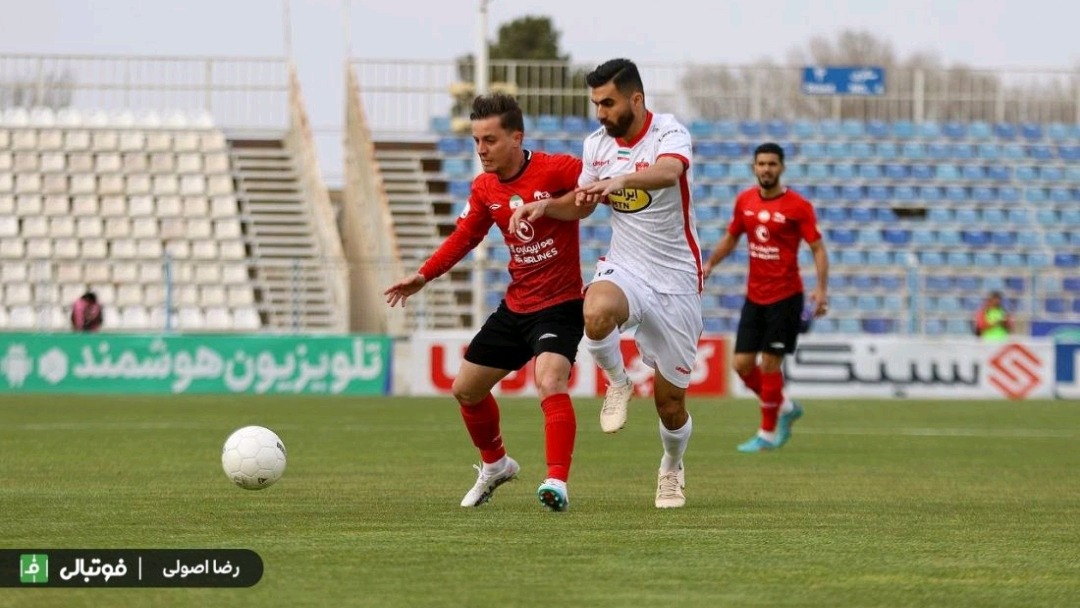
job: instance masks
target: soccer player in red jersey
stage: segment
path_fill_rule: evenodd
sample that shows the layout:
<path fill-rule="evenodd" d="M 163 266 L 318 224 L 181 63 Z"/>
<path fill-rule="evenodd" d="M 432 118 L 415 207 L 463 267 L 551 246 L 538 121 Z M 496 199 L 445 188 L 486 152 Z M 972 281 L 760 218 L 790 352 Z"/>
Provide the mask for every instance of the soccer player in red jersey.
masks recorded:
<path fill-rule="evenodd" d="M 565 511 L 568 506 L 567 482 L 576 432 L 576 418 L 568 390 L 570 372 L 584 330 L 578 223 L 551 217 L 521 223 L 513 233 L 509 229 L 510 217 L 524 202 L 549 198 L 572 200 L 583 162 L 569 155 L 550 155 L 523 149 L 524 126 L 521 110 L 513 96 L 494 94 L 475 98 L 471 114 L 473 139 L 485 172 L 474 179 L 471 194 L 454 230 L 417 272 L 400 280 L 385 291 L 388 305 L 402 304 L 428 282 L 447 272 L 483 240 L 493 223 L 499 227 L 510 252 L 509 272 L 511 277 L 504 299 L 472 339 L 452 388 L 467 429 L 482 458 L 477 481 L 461 502 L 462 507 L 477 507 L 488 501 L 497 487 L 517 476 L 519 464 L 507 455 L 501 434 L 499 406 L 490 391 L 503 378 L 535 358 L 535 378 L 545 419 L 547 477 L 537 490 L 540 501 L 552 511 Z M 566 204 L 567 213 L 586 215 L 592 209 L 576 209 Z"/>
<path fill-rule="evenodd" d="M 798 248 L 802 239 L 808 243 L 815 263 L 817 282 L 810 296 L 815 318 L 827 313 L 828 257 L 818 229 L 814 209 L 809 201 L 780 183 L 784 168 L 784 150 L 776 143 L 765 143 L 755 148 L 753 166 L 759 187 L 744 190 L 736 199 L 732 220 L 724 237 L 720 240 L 703 269 L 707 278 L 713 268 L 733 251 L 743 233 L 748 235 L 749 263 L 747 296 L 743 307 L 737 332 L 733 367 L 746 386 L 760 397 L 761 425 L 754 437 L 738 446 L 738 451 L 751 453 L 775 449 L 784 445 L 790 437 L 792 424 L 803 415 L 803 408 L 784 396 L 782 366 L 784 355 L 794 352 L 804 306 L 804 289 L 798 266 Z"/>

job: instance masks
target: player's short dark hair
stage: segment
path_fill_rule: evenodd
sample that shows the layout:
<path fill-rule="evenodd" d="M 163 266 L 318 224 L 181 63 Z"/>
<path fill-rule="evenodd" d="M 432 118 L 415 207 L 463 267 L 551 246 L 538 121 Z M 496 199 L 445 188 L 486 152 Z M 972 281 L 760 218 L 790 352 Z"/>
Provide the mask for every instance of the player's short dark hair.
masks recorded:
<path fill-rule="evenodd" d="M 516 131 L 524 132 L 524 122 L 521 108 L 515 98 L 509 95 L 501 93 L 494 93 L 478 96 L 474 99 L 470 116 L 471 121 L 496 116 L 500 117 L 500 126 L 504 129 L 511 132 Z"/>
<path fill-rule="evenodd" d="M 761 144 L 755 148 L 753 157 L 755 162 L 759 154 L 774 154 L 778 156 L 780 164 L 784 164 L 785 156 L 783 148 L 779 145 L 773 142 L 768 142 Z"/>
<path fill-rule="evenodd" d="M 631 95 L 636 92 L 644 93 L 644 89 L 640 74 L 635 63 L 628 59 L 622 58 L 617 58 L 608 61 L 598 66 L 586 76 L 586 82 L 589 87 L 594 88 L 601 86 L 609 82 L 614 82 L 616 88 L 622 93 L 627 96 Z"/>

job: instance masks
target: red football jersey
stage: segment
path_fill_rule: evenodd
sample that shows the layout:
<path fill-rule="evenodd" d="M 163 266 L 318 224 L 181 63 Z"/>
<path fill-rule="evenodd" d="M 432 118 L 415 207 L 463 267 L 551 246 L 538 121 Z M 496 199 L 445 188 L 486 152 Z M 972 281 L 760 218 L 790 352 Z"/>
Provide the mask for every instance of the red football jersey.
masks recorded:
<path fill-rule="evenodd" d="M 498 226 L 510 251 L 509 271 L 511 278 L 506 294 L 506 305 L 514 312 L 529 313 L 567 301 L 582 298 L 583 284 L 581 276 L 578 221 L 565 221 L 544 217 L 534 222 L 525 222 L 515 234 L 508 233 L 509 221 L 513 211 L 524 204 L 561 196 L 576 188 L 583 162 L 576 157 L 526 151 L 527 161 L 521 172 L 506 181 L 501 181 L 494 174 L 484 173 L 474 179 L 468 205 L 459 217 L 456 229 L 421 267 L 420 271 L 429 281 L 445 273 L 481 242 L 493 224 Z"/>
<path fill-rule="evenodd" d="M 798 251 L 800 239 L 812 244 L 821 238 L 812 204 L 790 188 L 776 198 L 762 199 L 759 188 L 755 187 L 741 192 L 736 199 L 732 220 L 728 228 L 730 235 L 737 236 L 747 233 L 749 256 L 747 299 L 758 304 L 770 304 L 800 293 L 804 290 L 798 266 Z"/>

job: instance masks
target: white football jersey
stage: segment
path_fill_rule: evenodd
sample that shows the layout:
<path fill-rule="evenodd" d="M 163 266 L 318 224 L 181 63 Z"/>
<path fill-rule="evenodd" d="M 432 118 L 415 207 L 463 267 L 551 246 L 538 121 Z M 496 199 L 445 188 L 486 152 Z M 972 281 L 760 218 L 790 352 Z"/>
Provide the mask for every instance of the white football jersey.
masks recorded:
<path fill-rule="evenodd" d="M 702 288 L 702 265 L 694 211 L 691 198 L 693 157 L 689 131 L 670 114 L 653 114 L 649 112 L 643 131 L 634 141 L 609 136 L 602 127 L 587 137 L 584 143 L 582 173 L 579 179 L 581 185 L 645 169 L 653 165 L 661 156 L 670 156 L 681 160 L 686 168 L 675 186 L 649 191 L 633 189 L 615 192 L 608 197 L 611 210 L 612 237 L 608 254 L 604 257 L 649 283 L 657 292 L 673 294 L 700 293 Z"/>

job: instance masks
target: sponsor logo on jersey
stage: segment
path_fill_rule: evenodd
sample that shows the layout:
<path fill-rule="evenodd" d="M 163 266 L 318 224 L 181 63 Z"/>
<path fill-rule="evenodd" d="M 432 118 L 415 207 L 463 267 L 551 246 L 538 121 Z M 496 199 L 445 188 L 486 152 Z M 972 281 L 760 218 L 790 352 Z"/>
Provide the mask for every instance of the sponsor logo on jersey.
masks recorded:
<path fill-rule="evenodd" d="M 602 160 L 594 160 L 592 163 L 592 167 L 597 168 L 601 167 L 606 166 L 611 163 L 610 159 L 604 159 Z"/>
<path fill-rule="evenodd" d="M 758 241 L 762 242 L 766 242 L 770 239 L 770 234 L 768 228 L 763 225 L 758 225 L 755 229 L 754 233 Z"/>
<path fill-rule="evenodd" d="M 652 201 L 652 197 L 648 191 L 640 189 L 620 189 L 608 195 L 608 200 L 610 204 L 612 211 L 623 213 L 636 213 L 648 207 Z"/>

